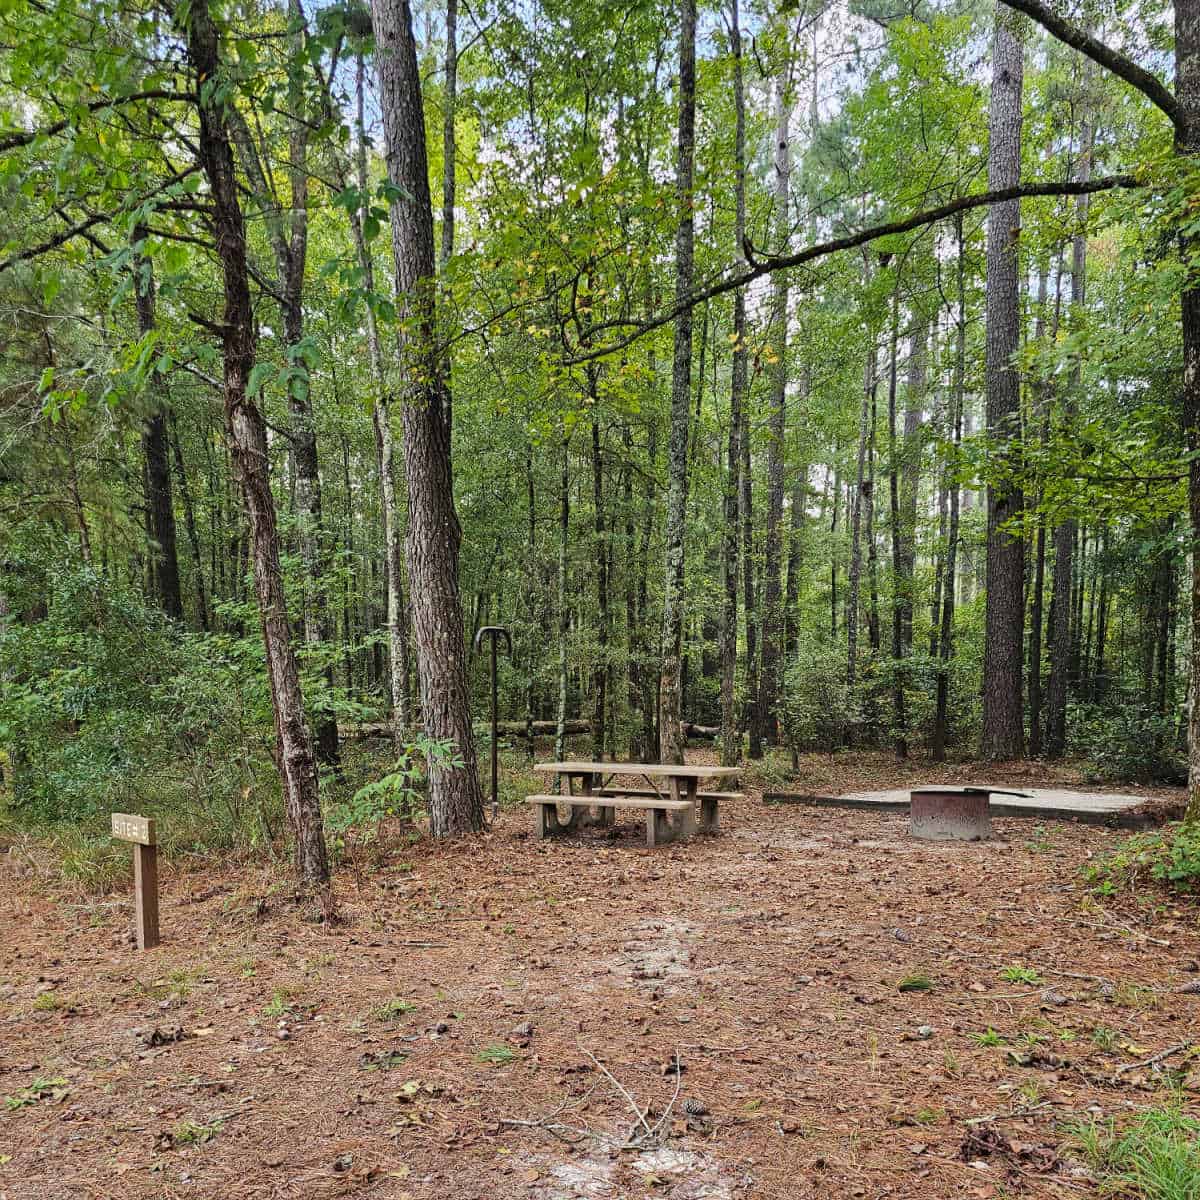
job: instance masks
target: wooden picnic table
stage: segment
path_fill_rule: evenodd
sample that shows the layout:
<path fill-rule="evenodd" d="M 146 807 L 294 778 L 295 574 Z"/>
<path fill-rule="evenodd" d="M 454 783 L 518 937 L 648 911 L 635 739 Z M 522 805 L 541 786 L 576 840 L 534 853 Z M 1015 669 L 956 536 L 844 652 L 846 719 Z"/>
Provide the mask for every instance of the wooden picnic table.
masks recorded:
<path fill-rule="evenodd" d="M 736 798 L 736 793 L 699 791 L 701 780 L 732 779 L 740 774 L 740 768 L 703 765 L 574 760 L 534 764 L 534 770 L 558 777 L 560 796 L 575 798 L 569 827 L 573 829 L 582 808 L 595 807 L 594 823 L 601 825 L 612 824 L 615 808 L 661 809 L 660 816 L 675 812 L 683 816 L 682 832 L 686 834 L 695 828 L 695 804 L 700 802 L 700 830 L 716 833 L 719 827 L 719 800 Z M 646 788 L 625 785 L 624 780 L 644 781 Z M 654 813 L 647 811 L 648 831 L 654 827 Z M 543 823 L 550 821 L 550 814 L 543 810 Z M 539 797 L 530 797 L 530 803 L 539 803 Z M 595 797 L 595 804 L 589 805 L 587 798 Z M 560 827 L 552 826 L 550 831 L 557 831 Z"/>

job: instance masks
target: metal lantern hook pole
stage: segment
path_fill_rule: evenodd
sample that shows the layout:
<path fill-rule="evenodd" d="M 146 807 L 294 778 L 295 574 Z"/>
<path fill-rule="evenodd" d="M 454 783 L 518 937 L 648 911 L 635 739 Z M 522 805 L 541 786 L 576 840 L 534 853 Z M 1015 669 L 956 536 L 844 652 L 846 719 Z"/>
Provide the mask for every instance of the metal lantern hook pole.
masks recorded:
<path fill-rule="evenodd" d="M 491 817 L 494 822 L 498 813 L 498 731 L 497 716 L 498 700 L 497 677 L 497 642 L 503 637 L 510 659 L 512 655 L 512 640 L 508 630 L 500 626 L 485 626 L 479 628 L 475 636 L 473 644 L 474 651 L 478 653 L 484 635 L 489 636 L 491 645 L 490 663 L 491 685 L 491 779 L 492 801 Z"/>

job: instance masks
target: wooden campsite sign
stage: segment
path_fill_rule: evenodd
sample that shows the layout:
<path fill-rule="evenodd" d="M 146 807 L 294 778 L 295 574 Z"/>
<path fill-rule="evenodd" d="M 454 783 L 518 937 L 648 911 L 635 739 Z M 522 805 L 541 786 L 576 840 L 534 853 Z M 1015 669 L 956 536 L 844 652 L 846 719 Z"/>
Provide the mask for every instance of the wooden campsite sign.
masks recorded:
<path fill-rule="evenodd" d="M 139 949 L 149 949 L 159 945 L 158 892 L 156 828 L 154 819 L 130 814 L 113 813 L 111 819 L 112 837 L 134 843 L 134 875 L 136 930 Z"/>

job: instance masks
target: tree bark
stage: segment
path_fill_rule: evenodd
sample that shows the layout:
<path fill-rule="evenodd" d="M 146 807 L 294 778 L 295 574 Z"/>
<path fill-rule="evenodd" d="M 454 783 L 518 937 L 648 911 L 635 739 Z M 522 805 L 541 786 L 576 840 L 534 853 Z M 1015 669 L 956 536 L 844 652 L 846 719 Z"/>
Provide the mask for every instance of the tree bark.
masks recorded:
<path fill-rule="evenodd" d="M 744 292 L 739 289 L 734 294 L 729 427 L 726 460 L 723 544 L 724 590 L 721 637 L 721 765 L 736 765 L 741 757 L 742 740 L 736 713 L 736 681 L 738 626 L 739 477 L 741 441 L 745 435 L 743 405 L 747 379 L 746 312 Z M 745 112 L 741 38 L 738 0 L 730 0 L 730 47 L 734 62 L 735 152 L 735 200 L 734 253 L 739 262 L 743 259 L 746 221 Z"/>
<path fill-rule="evenodd" d="M 1073 556 L 1077 530 L 1076 521 L 1069 519 L 1061 522 L 1054 529 L 1052 540 L 1054 556 L 1050 629 L 1049 633 L 1050 669 L 1047 692 L 1045 748 L 1048 758 L 1061 758 L 1066 752 L 1066 715 L 1071 656 L 1070 616 L 1068 600 L 1073 572 Z M 1072 245 L 1071 284 L 1071 323 L 1074 328 L 1081 322 L 1086 298 L 1086 258 L 1089 197 L 1081 194 L 1076 201 L 1076 231 Z M 1085 182 L 1091 178 L 1093 127 L 1085 100 L 1077 178 Z M 1072 421 L 1082 378 L 1082 364 L 1077 361 L 1073 367 L 1064 407 L 1064 421 Z M 1090 71 L 1084 70 L 1084 87 L 1090 78 Z"/>
<path fill-rule="evenodd" d="M 557 697 L 555 747 L 555 757 L 558 762 L 564 760 L 568 699 L 568 666 L 567 643 L 570 621 L 567 584 L 570 502 L 569 439 L 564 438 L 562 446 L 557 574 L 557 608 L 558 618 L 557 641 Z"/>
<path fill-rule="evenodd" d="M 220 76 L 220 37 L 206 0 L 194 0 L 187 8 L 188 53 L 198 81 L 199 158 L 210 186 L 213 231 L 224 284 L 223 346 L 225 415 L 234 470 L 241 486 L 249 519 L 254 579 L 263 632 L 286 809 L 295 836 L 297 868 L 302 879 L 310 885 L 326 885 L 329 874 L 320 807 L 317 772 L 310 734 L 306 723 L 298 668 L 287 617 L 274 498 L 270 489 L 266 428 L 261 413 L 246 390 L 256 351 L 255 327 L 248 280 L 245 230 L 224 101 L 214 83 Z"/>
<path fill-rule="evenodd" d="M 429 738 L 454 743 L 462 766 L 431 766 L 428 800 L 432 835 L 456 835 L 483 828 L 484 816 L 472 728 L 458 567 L 461 530 L 454 504 L 446 376 L 436 342 L 433 226 L 420 80 L 409 0 L 372 0 L 388 178 L 402 191 L 390 210 L 398 298 L 405 465 L 409 508 L 407 554 L 424 726 Z"/>
<path fill-rule="evenodd" d="M 678 213 L 675 260 L 675 302 L 683 307 L 675 320 L 671 417 L 668 450 L 668 482 L 662 654 L 660 677 L 660 739 L 663 759 L 681 764 L 684 752 L 682 729 L 682 638 L 684 619 L 684 566 L 686 533 L 687 463 L 691 389 L 692 309 L 686 303 L 692 292 L 694 263 L 693 169 L 694 165 L 696 0 L 680 0 L 678 115 L 676 198 Z"/>
<path fill-rule="evenodd" d="M 166 383 L 156 366 L 151 369 L 149 384 L 151 411 L 143 422 L 142 447 L 144 456 L 150 543 L 148 554 L 155 599 L 164 612 L 174 620 L 183 620 L 183 610 L 177 552 L 177 542 L 171 480 L 167 421 L 168 409 L 164 395 Z M 154 266 L 140 251 L 134 254 L 134 269 L 136 284 L 136 307 L 139 333 L 144 337 L 156 328 Z M 139 248 L 147 237 L 145 227 L 137 227 L 134 236 Z"/>
<path fill-rule="evenodd" d="M 1024 503 L 1020 486 L 1007 476 L 988 485 L 987 570 L 981 757 L 994 760 L 1020 758 L 1024 751 L 1023 705 L 1024 613 L 1024 546 L 1020 534 L 1005 527 L 1020 518 Z M 1009 200 L 989 207 L 987 231 L 987 285 L 986 378 L 988 431 L 1003 465 L 1010 458 L 1020 437 L 1020 382 L 1014 359 L 1019 343 L 1018 243 L 1020 220 L 1020 200 Z M 988 187 L 993 190 L 1019 184 L 1022 111 L 1023 52 L 1013 16 L 998 9 L 993 35 L 993 67 L 989 120 Z"/>
<path fill-rule="evenodd" d="M 389 693 L 392 705 L 393 746 L 398 756 L 407 739 L 412 721 L 407 611 L 403 589 L 403 555 L 402 520 L 396 487 L 394 438 L 391 420 L 392 400 L 375 310 L 371 302 L 364 306 L 368 351 L 374 384 L 372 416 L 381 499 L 387 608 Z M 361 208 L 350 211 L 350 225 L 365 289 L 369 295 L 375 293 L 374 260 L 364 235 L 364 208 L 369 204 L 366 125 L 365 120 L 365 62 L 361 47 L 356 56 L 356 119 L 357 141 L 356 172 Z"/>
<path fill-rule="evenodd" d="M 904 580 L 905 561 L 900 498 L 900 449 L 897 436 L 897 402 L 899 323 L 899 266 L 893 292 L 888 388 L 889 489 L 890 523 L 893 577 L 892 618 L 893 699 L 893 742 L 896 756 L 902 759 L 908 756 L 905 682 L 902 667 L 906 655 L 905 638 L 905 595 L 910 591 Z M 907 613 L 908 627 L 911 632 L 911 605 Z"/>
<path fill-rule="evenodd" d="M 457 29 L 458 0 L 446 0 L 446 35 L 444 71 L 442 217 L 439 269 L 443 272 L 454 253 L 456 189 L 456 122 L 458 60 Z M 453 387 L 447 386 L 444 396 L 446 425 L 452 437 L 453 421 Z M 447 351 L 446 380 L 452 382 L 451 357 Z"/>
<path fill-rule="evenodd" d="M 943 564 L 942 605 L 938 643 L 938 664 L 934 725 L 931 743 L 931 754 L 935 762 L 944 762 L 949 738 L 949 668 L 953 653 L 953 636 L 960 513 L 960 490 L 956 475 L 952 477 L 949 489 L 948 529 Z M 955 456 L 951 463 L 952 469 L 957 467 L 957 452 L 962 440 L 966 361 L 966 272 L 963 222 L 961 215 L 956 220 L 957 262 L 957 311 L 955 325 L 955 345 L 950 418 Z"/>
<path fill-rule="evenodd" d="M 872 332 L 865 369 L 860 414 L 853 497 L 850 516 L 850 557 L 847 586 L 847 605 L 845 621 L 847 638 L 847 685 L 852 692 L 857 683 L 858 649 L 862 563 L 863 507 L 868 501 L 866 470 L 872 400 L 876 384 L 876 348 Z"/>
<path fill-rule="evenodd" d="M 759 731 L 767 744 L 778 745 L 777 700 L 780 688 L 780 648 L 783 635 L 782 591 L 783 528 L 788 319 L 788 277 L 786 271 L 773 274 L 770 325 L 771 336 L 766 352 L 769 387 L 769 421 L 767 457 L 767 507 L 764 552 L 764 581 L 761 664 L 757 702 Z M 790 133 L 791 106 L 788 94 L 789 65 L 785 62 L 776 80 L 773 202 L 777 253 L 787 253 L 789 233 Z"/>
<path fill-rule="evenodd" d="M 205 581 L 202 554 L 196 522 L 194 506 L 190 490 L 175 417 L 172 413 L 169 417 L 169 433 L 184 514 L 195 579 L 198 624 L 201 631 L 208 632 L 211 626 L 208 592 Z"/>
<path fill-rule="evenodd" d="M 598 626 L 597 633 L 598 649 L 596 669 L 593 673 L 593 699 L 594 703 L 592 752 L 594 760 L 599 761 L 605 758 L 608 687 L 609 585 L 607 536 L 604 505 L 603 468 L 600 433 L 597 409 L 598 398 L 594 367 L 588 366 L 589 384 L 593 396 L 591 439 L 594 513 L 594 554 Z"/>

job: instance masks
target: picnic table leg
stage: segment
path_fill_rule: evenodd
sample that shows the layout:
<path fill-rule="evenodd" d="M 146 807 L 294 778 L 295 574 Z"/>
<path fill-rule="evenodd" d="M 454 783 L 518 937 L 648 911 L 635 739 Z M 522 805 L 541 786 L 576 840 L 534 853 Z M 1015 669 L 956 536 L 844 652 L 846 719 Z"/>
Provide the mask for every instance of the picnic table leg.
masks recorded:
<path fill-rule="evenodd" d="M 696 831 L 697 824 L 696 801 L 699 780 L 691 776 L 686 782 L 686 798 L 690 806 L 681 813 L 682 820 L 681 824 L 683 837 L 691 837 Z"/>
<path fill-rule="evenodd" d="M 704 833 L 715 834 L 719 832 L 719 810 L 717 798 L 710 797 L 701 799 L 700 831 Z"/>
<path fill-rule="evenodd" d="M 662 809 L 646 809 L 647 846 L 651 848 L 673 841 L 676 835 L 666 811 Z"/>
<path fill-rule="evenodd" d="M 592 809 L 591 823 L 597 827 L 611 827 L 615 820 L 615 813 L 613 809 L 605 807 L 600 807 Z M 585 794 L 591 795 L 601 790 L 601 777 L 596 774 L 584 777 L 583 788 Z"/>

